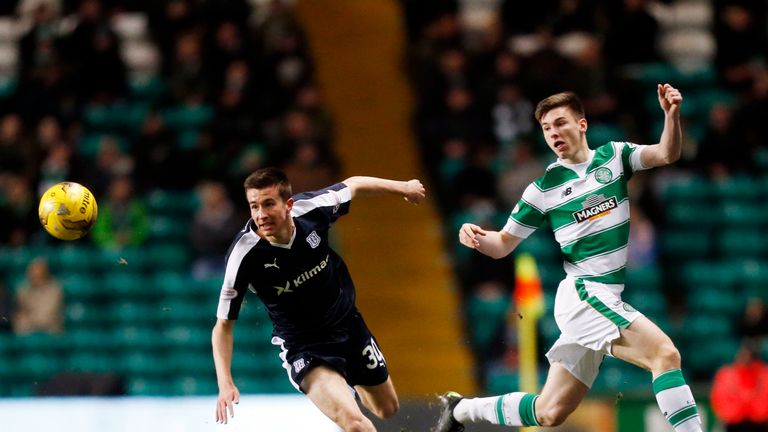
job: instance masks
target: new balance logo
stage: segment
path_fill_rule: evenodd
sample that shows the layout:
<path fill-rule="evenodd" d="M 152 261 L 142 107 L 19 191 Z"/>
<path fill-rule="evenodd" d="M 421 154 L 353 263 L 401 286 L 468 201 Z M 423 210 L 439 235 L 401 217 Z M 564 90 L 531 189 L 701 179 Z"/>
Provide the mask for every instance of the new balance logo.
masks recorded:
<path fill-rule="evenodd" d="M 279 269 L 279 267 L 277 264 L 277 259 L 275 256 L 274 262 L 270 264 L 271 263 L 265 263 L 264 266 L 265 270 L 267 268 L 273 267 L 277 269 Z"/>
<path fill-rule="evenodd" d="M 562 192 L 561 197 L 569 196 L 572 192 L 572 188 L 570 187 L 568 187 Z"/>

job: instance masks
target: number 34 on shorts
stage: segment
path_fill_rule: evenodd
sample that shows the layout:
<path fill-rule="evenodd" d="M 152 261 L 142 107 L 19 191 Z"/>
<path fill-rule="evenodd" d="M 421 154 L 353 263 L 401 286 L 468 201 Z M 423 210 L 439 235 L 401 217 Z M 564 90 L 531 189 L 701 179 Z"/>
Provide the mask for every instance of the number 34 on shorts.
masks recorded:
<path fill-rule="evenodd" d="M 369 362 L 365 365 L 369 369 L 374 369 L 378 367 L 386 367 L 386 362 L 382 353 L 375 341 L 371 338 L 370 344 L 364 347 L 362 354 Z"/>

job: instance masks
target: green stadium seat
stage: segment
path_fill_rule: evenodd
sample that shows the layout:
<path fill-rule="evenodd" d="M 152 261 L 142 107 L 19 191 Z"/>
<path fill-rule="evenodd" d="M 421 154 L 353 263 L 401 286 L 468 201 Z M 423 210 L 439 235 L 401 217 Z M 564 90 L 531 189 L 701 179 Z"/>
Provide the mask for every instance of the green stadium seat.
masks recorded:
<path fill-rule="evenodd" d="M 676 261 L 683 261 L 693 259 L 700 259 L 709 257 L 713 249 L 713 239 L 711 233 L 705 230 L 696 229 L 692 230 L 687 227 L 681 227 L 677 229 L 672 229 L 665 231 L 661 237 L 661 249 L 664 257 Z"/>
<path fill-rule="evenodd" d="M 734 284 L 738 282 L 742 276 L 740 267 L 738 267 L 715 261 L 692 261 L 682 266 L 680 273 L 680 279 L 684 286 L 694 293 L 699 286 L 710 285 L 714 285 L 726 290 L 730 289 Z"/>
<path fill-rule="evenodd" d="M 170 381 L 165 378 L 152 378 L 141 376 L 132 376 L 127 378 L 127 391 L 129 395 L 138 396 L 166 396 L 171 395 L 170 389 Z"/>
<path fill-rule="evenodd" d="M 199 206 L 199 198 L 195 192 L 173 191 L 158 189 L 150 192 L 147 197 L 147 201 L 150 211 L 153 215 L 184 216 L 189 217 L 194 210 Z"/>
<path fill-rule="evenodd" d="M 32 381 L 42 380 L 47 378 L 66 368 L 66 366 L 61 355 L 57 353 L 45 353 L 30 351 L 21 353 L 16 356 L 16 364 L 13 369 L 18 374 L 18 378 L 25 379 Z"/>
<path fill-rule="evenodd" d="M 164 377 L 175 371 L 173 365 L 168 363 L 166 354 L 158 350 L 145 350 L 131 349 L 129 350 L 124 350 L 122 354 L 119 358 L 121 363 L 120 367 L 122 372 L 128 376 L 159 377 Z"/>
<path fill-rule="evenodd" d="M 64 336 L 69 341 L 69 345 L 73 351 L 87 350 L 92 348 L 96 348 L 108 351 L 113 349 L 118 346 L 118 342 L 115 338 L 112 330 L 107 326 L 99 326 L 90 328 L 78 328 L 67 331 Z"/>
<path fill-rule="evenodd" d="M 723 220 L 722 212 L 719 206 L 706 204 L 702 204 L 693 200 L 683 201 L 667 200 L 668 204 L 666 210 L 666 218 L 672 228 L 679 227 L 690 227 L 695 226 L 701 229 L 710 229 L 720 224 Z"/>
<path fill-rule="evenodd" d="M 768 245 L 761 230 L 753 229 L 727 229 L 721 233 L 718 239 L 718 247 L 720 252 L 723 257 L 734 258 L 740 258 L 747 257 L 758 258 L 762 256 L 768 255 Z"/>
<path fill-rule="evenodd" d="M 16 79 L 8 76 L 3 76 L 0 80 L 0 99 L 7 99 L 13 95 L 16 91 L 18 83 Z"/>
<path fill-rule="evenodd" d="M 538 324 L 538 329 L 544 340 L 543 342 L 544 346 L 538 347 L 542 350 L 548 350 L 560 336 L 561 332 L 552 314 L 547 312 L 540 320 Z"/>
<path fill-rule="evenodd" d="M 150 241 L 186 241 L 189 235 L 188 224 L 184 221 L 174 217 L 160 216 L 153 216 L 149 225 L 150 237 Z"/>
<path fill-rule="evenodd" d="M 759 199 L 762 191 L 760 183 L 757 180 L 750 177 L 734 176 L 714 183 L 715 191 L 721 199 L 724 199 L 744 203 L 751 201 L 755 201 Z"/>
<path fill-rule="evenodd" d="M 57 248 L 55 253 L 51 253 L 49 263 L 53 272 L 63 271 L 89 273 L 96 266 L 98 261 L 96 258 L 94 250 L 88 247 L 69 245 L 68 246 Z"/>
<path fill-rule="evenodd" d="M 666 301 L 664 297 L 658 289 L 634 286 L 630 286 L 624 292 L 622 297 L 625 302 L 646 315 L 653 317 L 657 317 L 666 313 Z"/>
<path fill-rule="evenodd" d="M 186 269 L 189 265 L 190 257 L 190 253 L 184 245 L 178 244 L 164 243 L 166 244 L 159 244 L 149 245 L 146 249 L 147 257 L 154 265 L 156 269 L 171 270 L 179 270 Z"/>
<path fill-rule="evenodd" d="M 110 311 L 110 315 L 118 325 L 150 325 L 159 322 L 164 318 L 160 306 L 156 303 L 150 300 L 142 300 L 138 299 L 122 301 L 111 306 Z"/>
<path fill-rule="evenodd" d="M 658 266 L 651 265 L 640 267 L 634 267 L 627 269 L 626 276 L 626 284 L 630 289 L 643 291 L 650 290 L 656 290 L 660 288 L 662 279 L 661 270 Z"/>
<path fill-rule="evenodd" d="M 109 272 L 104 277 L 102 283 L 105 289 L 110 291 L 115 298 L 128 299 L 142 299 L 144 300 L 158 297 L 158 292 L 154 289 L 141 272 L 137 272 L 131 271 L 126 268 L 118 271 Z"/>
<path fill-rule="evenodd" d="M 510 297 L 504 293 L 498 293 L 498 295 L 488 296 L 474 295 L 468 300 L 467 309 L 467 313 L 470 330 L 470 342 L 476 351 L 484 352 L 490 345 L 501 328 L 505 326 L 506 320 L 506 316 L 510 308 Z"/>
<path fill-rule="evenodd" d="M 173 301 L 186 298 L 190 292 L 194 292 L 192 287 L 193 283 L 191 279 L 180 272 L 172 271 L 157 271 L 152 279 L 153 289 L 162 295 L 166 301 Z"/>
<path fill-rule="evenodd" d="M 113 294 L 101 283 L 101 279 L 87 273 L 77 272 L 62 272 L 56 276 L 62 286 L 66 302 L 83 302 L 88 304 L 95 303 L 111 298 Z"/>
<path fill-rule="evenodd" d="M 69 357 L 68 370 L 74 372 L 110 373 L 119 373 L 121 366 L 117 356 L 111 352 L 94 346 L 93 349 L 82 351 L 78 350 L 70 353 Z"/>
<path fill-rule="evenodd" d="M 601 366 L 600 371 L 592 388 L 598 392 L 605 392 L 615 394 L 618 392 L 637 393 L 635 392 L 646 391 L 650 392 L 652 381 L 652 375 L 648 372 L 640 368 L 621 361 L 616 359 L 606 358 Z"/>
<path fill-rule="evenodd" d="M 160 76 L 144 76 L 142 77 L 132 78 L 128 81 L 130 94 L 134 100 L 150 102 L 159 100 L 164 94 L 167 88 L 166 84 Z"/>
<path fill-rule="evenodd" d="M 67 298 L 65 309 L 65 329 L 68 332 L 85 328 L 92 328 L 96 327 L 101 328 L 110 327 L 114 324 L 114 319 L 111 310 L 103 306 L 87 301 L 72 301 Z"/>
<path fill-rule="evenodd" d="M 167 341 L 159 329 L 150 326 L 137 324 L 135 325 L 121 327 L 115 330 L 114 335 L 114 340 L 118 347 L 125 349 L 145 349 L 149 350 L 164 349 Z"/>
<path fill-rule="evenodd" d="M 199 326 L 175 325 L 165 329 L 163 333 L 164 338 L 169 347 L 183 347 L 187 349 L 191 346 L 203 347 L 204 346 L 210 345 L 211 333 L 212 326 Z"/>
<path fill-rule="evenodd" d="M 213 373 L 215 371 L 213 359 L 210 349 L 200 350 L 170 351 L 165 360 L 174 374 L 199 375 L 205 375 Z"/>
<path fill-rule="evenodd" d="M 516 254 L 525 253 L 530 253 L 538 261 L 558 261 L 562 259 L 562 254 L 559 245 L 555 240 L 552 234 L 541 231 L 538 231 L 524 240 L 515 250 Z"/>
<path fill-rule="evenodd" d="M 682 360 L 683 370 L 696 374 L 707 379 L 711 379 L 718 368 L 726 364 L 732 363 L 740 346 L 739 340 L 732 335 L 729 334 L 725 335 L 712 335 L 699 339 L 694 339 L 687 341 L 686 349 L 682 352 Z"/>
<path fill-rule="evenodd" d="M 182 324 L 192 328 L 196 325 L 203 326 L 209 331 L 213 326 L 215 322 L 216 304 L 209 304 L 193 302 L 193 303 L 177 301 L 173 302 L 169 301 L 161 301 L 161 310 L 159 314 L 168 325 Z"/>
<path fill-rule="evenodd" d="M 768 207 L 762 203 L 745 202 L 737 200 L 729 200 L 722 203 L 723 223 L 728 226 L 736 226 L 744 228 L 756 228 L 760 226 L 764 226 L 768 220 Z"/>
<path fill-rule="evenodd" d="M 623 127 L 621 125 L 612 123 L 591 123 L 588 128 L 586 134 L 588 140 L 592 145 L 595 148 L 611 141 L 622 141 L 627 134 Z"/>
<path fill-rule="evenodd" d="M 674 180 L 667 184 L 663 192 L 663 197 L 666 203 L 688 203 L 709 204 L 716 196 L 714 185 L 708 179 L 701 177 L 690 177 L 692 178 L 678 179 Z"/>
<path fill-rule="evenodd" d="M 723 290 L 716 286 L 699 286 L 696 291 L 689 294 L 686 307 L 690 313 L 702 313 L 706 315 L 713 314 L 720 314 L 733 319 L 737 319 L 739 314 L 743 311 L 746 303 L 746 297 L 732 290 Z"/>
<path fill-rule="evenodd" d="M 214 395 L 218 393 L 218 388 L 215 377 L 203 377 L 195 375 L 196 376 L 185 376 L 179 377 L 172 381 L 170 391 L 175 395 L 182 396 L 205 395 Z M 210 370 L 213 370 L 211 366 Z"/>
<path fill-rule="evenodd" d="M 122 152 L 127 152 L 130 147 L 129 143 L 125 137 L 117 134 L 91 133 L 82 136 L 78 145 L 78 154 L 88 159 L 92 159 L 96 157 L 104 143 L 110 140 L 115 143 Z"/>
<path fill-rule="evenodd" d="M 161 115 L 165 124 L 169 129 L 176 130 L 198 129 L 204 126 L 213 118 L 214 110 L 211 106 L 206 105 L 190 106 L 181 105 L 162 110 Z"/>
<path fill-rule="evenodd" d="M 97 254 L 98 266 L 107 274 L 117 271 L 125 271 L 138 272 L 147 267 L 148 259 L 144 250 L 140 248 L 125 248 L 120 250 L 112 249 L 107 249 L 99 250 Z"/>

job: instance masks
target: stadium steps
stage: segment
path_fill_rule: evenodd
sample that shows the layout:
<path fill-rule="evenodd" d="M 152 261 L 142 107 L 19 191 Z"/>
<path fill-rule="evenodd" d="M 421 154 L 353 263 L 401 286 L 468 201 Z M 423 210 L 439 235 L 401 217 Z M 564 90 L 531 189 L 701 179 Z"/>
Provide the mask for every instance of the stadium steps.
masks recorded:
<path fill-rule="evenodd" d="M 470 355 L 463 343 L 458 299 L 454 278 L 444 252 L 438 211 L 432 202 L 416 207 L 405 204 L 401 199 L 392 197 L 357 198 L 351 212 L 338 226 L 339 245 L 358 287 L 358 305 L 375 334 L 386 356 L 395 385 L 402 398 L 428 398 L 449 388 L 468 393 L 474 393 Z M 401 19 L 396 2 L 315 0 L 297 3 L 298 13 L 305 26 L 318 68 L 318 79 L 337 126 L 337 149 L 347 175 L 369 175 L 401 179 L 423 177 L 409 123 L 409 116 L 413 102 L 400 66 L 402 45 Z"/>

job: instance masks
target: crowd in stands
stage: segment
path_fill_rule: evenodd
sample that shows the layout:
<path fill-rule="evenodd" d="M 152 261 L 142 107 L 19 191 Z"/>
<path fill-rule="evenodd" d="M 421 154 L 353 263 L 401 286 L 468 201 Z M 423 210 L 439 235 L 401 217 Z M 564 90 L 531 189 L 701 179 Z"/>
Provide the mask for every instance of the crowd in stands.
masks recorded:
<path fill-rule="evenodd" d="M 768 213 L 768 135 L 762 121 L 768 117 L 768 36 L 765 2 L 730 0 L 544 0 L 525 2 L 509 0 L 401 0 L 405 38 L 403 65 L 417 102 L 413 112 L 413 125 L 423 164 L 444 219 L 445 238 L 458 278 L 468 339 L 475 355 L 479 384 L 491 385 L 494 370 L 516 367 L 511 297 L 515 277 L 512 257 L 495 261 L 457 245 L 457 228 L 466 220 L 499 230 L 527 184 L 543 172 L 553 158 L 532 115 L 537 101 L 562 90 L 576 91 L 585 103 L 592 149 L 612 139 L 648 144 L 658 141 L 662 118 L 655 92 L 657 82 L 669 82 L 682 90 L 685 143 L 681 160 L 671 168 L 636 174 L 631 183 L 633 202 L 628 300 L 674 336 L 695 379 L 710 380 L 718 367 L 734 358 L 742 337 L 765 339 L 768 329 L 767 294 L 768 250 L 763 241 Z M 285 168 L 297 192 L 324 186 L 339 178 L 340 168 L 333 150 L 334 126 L 315 80 L 313 58 L 289 0 L 5 0 L 0 3 L 0 247 L 4 251 L 49 245 L 55 242 L 40 229 L 36 214 L 38 194 L 63 179 L 83 182 L 99 197 L 100 218 L 87 240 L 93 248 L 132 265 L 141 255 L 128 252 L 157 238 L 181 238 L 192 253 L 191 273 L 199 281 L 221 273 L 220 257 L 246 217 L 241 181 L 256 168 L 272 164 Z M 0 329 L 22 332 L 34 328 L 34 312 L 25 312 L 26 298 L 41 290 L 61 291 L 61 286 L 47 275 L 45 261 L 33 261 L 25 277 L 0 279 Z M 532 236 L 520 248 L 537 256 L 545 291 L 551 294 L 562 273 L 559 251 L 551 238 Z M 46 331 L 60 332 L 65 324 L 59 314 L 47 314 L 54 322 L 38 324 Z M 545 317 L 541 326 L 544 347 L 558 331 Z M 62 308 L 67 296 L 46 293 L 47 307 Z M 171 282 L 169 274 L 143 275 Z M 721 351 L 694 356 L 708 346 Z M 167 200 L 164 214 L 152 214 Z"/>
<path fill-rule="evenodd" d="M 2 73 L 2 81 L 7 84 L 0 100 L 0 209 L 4 222 L 0 231 L 0 243 L 18 246 L 36 240 L 36 196 L 51 185 L 64 179 L 83 182 L 99 197 L 105 197 L 102 213 L 110 223 L 141 225 L 141 204 L 135 203 L 153 189 L 190 190 L 202 181 L 223 183 L 229 196 L 240 198 L 242 179 L 256 167 L 271 164 L 284 166 L 290 171 L 312 170 L 323 175 L 297 178 L 297 190 L 305 190 L 336 176 L 338 169 L 332 149 L 333 127 L 315 83 L 313 65 L 305 36 L 288 3 L 280 1 L 257 2 L 172 0 L 167 2 L 116 1 L 32 1 L 20 0 L 2 21 L 6 46 L 18 54 L 15 67 Z M 123 244 L 140 244 L 143 238 L 127 234 L 117 241 Z M 94 235 L 94 241 L 105 246 L 103 236 Z"/>
<path fill-rule="evenodd" d="M 334 125 L 315 79 L 314 62 L 292 0 L 7 0 L 0 5 L 0 274 L 0 330 L 17 333 L 19 340 L 3 339 L 0 347 L 7 371 L 1 373 L 0 396 L 28 395 L 56 373 L 118 373 L 129 394 L 191 394 L 215 392 L 215 379 L 210 361 L 210 331 L 227 248 L 249 216 L 242 185 L 245 177 L 257 168 L 273 164 L 287 170 L 296 193 L 325 186 L 337 181 L 341 171 L 333 149 Z M 37 214 L 38 196 L 60 180 L 84 183 L 97 197 L 100 215 L 90 235 L 78 242 L 61 243 L 40 228 Z M 243 364 L 245 386 L 253 391 L 284 391 L 261 367 Z M 244 334 L 240 346 L 270 345 L 268 336 Z M 151 366 L 161 359 L 174 373 L 159 378 Z M 183 343 L 190 355 L 178 358 L 164 348 Z M 266 328 L 259 313 L 250 313 L 250 327 Z M 37 366 L 46 357 L 45 366 L 26 374 L 19 368 Z M 63 335 L 61 340 L 41 338 L 44 334 Z M 63 343 L 78 347 L 77 351 L 60 349 Z"/>
<path fill-rule="evenodd" d="M 599 0 L 487 1 L 429 1 L 401 0 L 407 44 L 404 65 L 417 101 L 412 118 L 424 166 L 431 178 L 445 219 L 446 247 L 452 251 L 463 300 L 467 333 L 473 347 L 481 386 L 496 367 L 515 367 L 514 334 L 509 334 L 510 291 L 515 287 L 511 256 L 500 263 L 462 248 L 455 241 L 458 226 L 468 221 L 496 230 L 502 227 L 524 188 L 554 160 L 532 115 L 536 102 L 554 93 L 570 90 L 582 97 L 589 121 L 588 138 L 592 149 L 612 140 L 647 144 L 658 142 L 663 116 L 656 100 L 656 84 L 668 82 L 682 90 L 685 143 L 681 160 L 671 168 L 635 174 L 631 183 L 633 204 L 628 293 L 639 290 L 642 304 L 660 294 L 661 310 L 647 305 L 646 313 L 674 335 L 690 323 L 698 287 L 688 285 L 680 270 L 695 258 L 719 263 L 742 258 L 763 270 L 768 262 L 764 251 L 739 254 L 688 241 L 698 217 L 693 214 L 686 222 L 688 230 L 678 234 L 678 208 L 669 190 L 698 180 L 706 193 L 687 196 L 714 214 L 744 205 L 759 214 L 765 214 L 758 201 L 735 202 L 739 183 L 760 190 L 757 195 L 766 198 L 765 180 L 768 137 L 760 119 L 768 117 L 768 34 L 765 2 L 725 0 L 683 2 L 648 0 L 603 1 Z M 744 335 L 739 320 L 762 322 L 759 332 L 765 336 L 765 285 L 741 283 L 739 269 L 732 284 L 704 283 L 730 295 L 739 312 L 724 324 L 728 337 Z M 553 239 L 534 239 L 530 250 L 539 259 L 545 291 L 551 292 L 563 273 Z M 713 238 L 730 234 L 729 228 L 763 229 L 762 223 L 725 226 L 726 216 L 698 226 L 699 234 Z M 695 379 L 710 379 L 717 363 L 692 368 Z M 692 339 L 683 349 L 684 358 L 701 354 Z M 668 245 L 667 237 L 683 238 L 677 250 Z M 731 360 L 737 351 L 733 348 L 718 357 L 720 361 Z M 632 277 L 633 269 L 659 277 Z M 544 347 L 553 341 L 544 337 Z"/>

